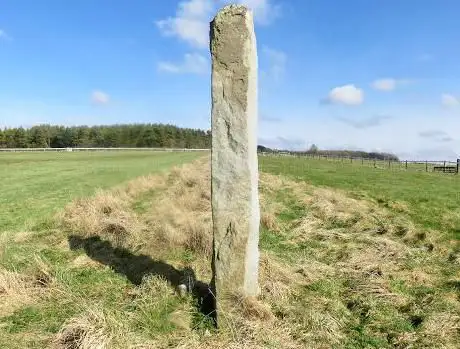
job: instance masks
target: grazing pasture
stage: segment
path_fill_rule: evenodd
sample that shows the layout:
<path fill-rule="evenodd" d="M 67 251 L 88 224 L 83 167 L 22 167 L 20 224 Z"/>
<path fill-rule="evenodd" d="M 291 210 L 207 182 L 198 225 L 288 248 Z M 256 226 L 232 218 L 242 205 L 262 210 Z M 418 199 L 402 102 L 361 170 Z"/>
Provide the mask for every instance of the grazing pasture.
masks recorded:
<path fill-rule="evenodd" d="M 204 154 L 201 153 L 187 152 L 160 152 L 127 151 L 123 152 L 77 152 L 41 153 L 0 153 L 0 231 L 30 229 L 35 224 L 42 223 L 55 211 L 74 198 L 93 194 L 97 188 L 109 188 L 133 178 L 151 173 L 164 171 L 175 165 L 190 161 Z"/>
<path fill-rule="evenodd" d="M 224 315 L 234 324 L 231 332 L 215 330 L 200 311 L 194 293 L 181 298 L 175 288 L 187 276 L 197 285 L 211 281 L 212 230 L 208 155 L 192 153 L 136 153 L 12 154 L 2 158 L 2 179 L 6 179 L 9 210 L 1 210 L 8 231 L 0 233 L 0 348 L 114 349 L 129 348 L 345 348 L 458 348 L 460 344 L 460 249 L 455 237 L 458 227 L 458 177 L 429 173 L 398 173 L 310 159 L 260 157 L 261 250 L 260 273 L 261 296 L 257 299 L 239 299 L 233 312 Z M 35 200 L 25 208 L 20 207 L 26 199 Z"/>
<path fill-rule="evenodd" d="M 259 157 L 260 168 L 263 171 L 278 175 L 285 175 L 314 185 L 342 189 L 346 191 L 355 197 L 374 200 L 381 206 L 406 215 L 426 229 L 432 228 L 444 231 L 446 239 L 453 238 L 460 239 L 460 176 L 457 175 L 418 171 L 391 171 L 345 162 L 338 162 L 306 158 L 282 157 L 269 157 Z"/>

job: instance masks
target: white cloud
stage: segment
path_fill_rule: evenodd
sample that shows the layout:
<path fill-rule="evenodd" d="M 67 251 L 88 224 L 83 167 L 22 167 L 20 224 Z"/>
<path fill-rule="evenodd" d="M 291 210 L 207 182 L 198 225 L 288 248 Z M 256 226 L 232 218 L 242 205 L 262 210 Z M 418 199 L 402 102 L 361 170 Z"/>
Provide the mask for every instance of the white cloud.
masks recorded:
<path fill-rule="evenodd" d="M 214 15 L 221 6 L 230 2 L 227 0 L 188 0 L 179 2 L 175 16 L 156 21 L 156 24 L 164 36 L 174 36 L 182 40 L 195 47 L 204 49 L 208 47 L 209 37 L 209 23 Z M 242 0 L 237 2 L 245 5 L 254 10 L 255 22 L 262 24 L 267 24 L 272 20 L 279 15 L 280 9 L 279 5 L 274 5 L 271 0 Z"/>
<path fill-rule="evenodd" d="M 190 0 L 180 2 L 175 17 L 170 17 L 156 22 L 157 26 L 164 35 L 169 36 L 175 36 L 183 40 L 196 47 L 203 48 L 208 47 L 209 35 L 209 22 L 213 9 L 213 2 L 210 0 Z"/>
<path fill-rule="evenodd" d="M 108 94 L 101 91 L 96 91 L 98 90 L 92 92 L 91 98 L 92 102 L 96 104 L 105 104 L 109 103 L 110 99 L 110 97 Z"/>
<path fill-rule="evenodd" d="M 460 105 L 460 98 L 454 96 L 450 94 L 442 94 L 441 98 L 441 102 L 443 106 L 448 107 L 456 107 Z"/>
<path fill-rule="evenodd" d="M 269 61 L 269 69 L 268 74 L 275 80 L 279 80 L 284 75 L 286 67 L 287 60 L 287 56 L 285 52 L 265 47 L 264 46 L 263 51 L 267 57 Z"/>
<path fill-rule="evenodd" d="M 382 78 L 384 79 L 378 79 L 372 82 L 372 87 L 377 90 L 384 91 L 391 91 L 395 89 L 399 86 L 411 83 L 413 81 L 406 79 Z"/>
<path fill-rule="evenodd" d="M 363 103 L 364 98 L 364 94 L 362 89 L 358 88 L 353 84 L 349 84 L 338 87 L 333 88 L 329 93 L 327 100 L 331 103 L 337 104 L 354 105 L 358 105 Z"/>
<path fill-rule="evenodd" d="M 182 73 L 201 74 L 205 74 L 210 71 L 208 59 L 204 56 L 200 54 L 196 53 L 186 53 L 184 57 L 183 61 L 179 63 L 165 62 L 160 62 L 158 65 L 158 70 L 165 72 L 178 74 Z"/>
<path fill-rule="evenodd" d="M 345 129 L 343 121 L 333 117 L 330 110 L 312 108 L 304 111 L 295 109 L 281 110 L 275 115 L 284 121 L 277 123 L 260 123 L 259 133 L 260 144 L 270 147 L 287 147 L 287 143 L 291 143 L 289 148 L 307 149 L 313 142 L 321 149 L 361 149 L 367 151 L 372 151 L 376 150 L 394 153 L 404 159 L 413 160 L 456 160 L 460 146 L 460 139 L 453 134 L 444 134 L 440 132 L 427 132 L 431 130 L 447 130 L 457 130 L 460 126 L 460 118 L 450 117 L 446 115 L 442 116 L 434 108 L 433 113 L 426 113 L 422 110 L 398 109 L 387 109 L 387 114 L 393 117 L 373 127 L 350 127 Z M 351 120 L 362 120 L 366 118 L 367 110 L 358 110 L 348 109 L 341 112 L 342 117 Z M 443 129 L 438 129 L 441 122 Z M 427 154 L 431 149 L 434 154 Z"/>

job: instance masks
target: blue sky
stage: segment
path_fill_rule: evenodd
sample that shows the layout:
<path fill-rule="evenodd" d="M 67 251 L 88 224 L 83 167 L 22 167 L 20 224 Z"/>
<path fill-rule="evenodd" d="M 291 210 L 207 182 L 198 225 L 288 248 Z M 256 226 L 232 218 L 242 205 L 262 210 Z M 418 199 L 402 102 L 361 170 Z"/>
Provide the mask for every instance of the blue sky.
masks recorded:
<path fill-rule="evenodd" d="M 268 146 L 303 148 L 315 143 L 321 148 L 347 148 L 395 152 L 403 158 L 455 159 L 460 151 L 460 68 L 459 23 L 460 2 L 456 0 L 373 0 L 239 0 L 254 10 L 259 60 L 259 141 Z M 209 22 L 226 0 L 85 0 L 73 1 L 51 0 L 2 0 L 0 4 L 0 126 L 28 126 L 43 122 L 64 125 L 146 122 L 166 122 L 188 127 L 210 128 L 210 68 L 208 42 Z"/>

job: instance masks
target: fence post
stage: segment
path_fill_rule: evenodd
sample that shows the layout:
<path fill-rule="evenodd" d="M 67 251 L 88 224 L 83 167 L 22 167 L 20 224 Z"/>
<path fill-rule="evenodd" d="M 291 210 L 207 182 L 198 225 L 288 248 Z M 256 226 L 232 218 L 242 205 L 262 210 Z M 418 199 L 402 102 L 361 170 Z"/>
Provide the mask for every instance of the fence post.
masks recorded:
<path fill-rule="evenodd" d="M 456 174 L 458 174 L 459 173 L 460 159 L 457 159 Z"/>
<path fill-rule="evenodd" d="M 426 159 L 426 172 L 428 172 L 428 162 Z"/>
<path fill-rule="evenodd" d="M 389 168 L 391 168 L 391 159 L 389 159 L 388 162 Z"/>
<path fill-rule="evenodd" d="M 352 164 L 353 160 L 353 157 L 351 155 L 350 157 L 350 161 Z"/>

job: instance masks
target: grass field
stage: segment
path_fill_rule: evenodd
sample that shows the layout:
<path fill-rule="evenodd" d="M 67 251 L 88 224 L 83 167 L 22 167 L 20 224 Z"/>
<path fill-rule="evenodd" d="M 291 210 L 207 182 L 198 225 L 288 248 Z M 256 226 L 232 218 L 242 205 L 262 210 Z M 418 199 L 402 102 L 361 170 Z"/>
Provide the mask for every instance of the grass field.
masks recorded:
<path fill-rule="evenodd" d="M 225 315 L 233 325 L 231 332 L 212 329 L 197 307 L 195 296 L 179 297 L 173 288 L 187 275 L 207 283 L 210 279 L 212 236 L 209 163 L 207 157 L 197 159 L 198 154 L 87 154 L 61 154 L 60 162 L 44 155 L 8 155 L 2 168 L 2 193 L 8 193 L 7 206 L 20 208 L 25 198 L 34 197 L 35 203 L 22 211 L 1 210 L 8 231 L 0 233 L 0 348 L 113 349 L 124 348 L 345 348 L 460 348 L 460 247 L 455 238 L 459 230 L 458 177 L 440 174 L 396 172 L 323 161 L 260 157 L 261 238 L 260 285 L 262 292 L 258 299 L 237 299 L 234 312 Z M 62 171 L 59 182 L 51 175 Z M 174 164 L 190 163 L 171 169 Z"/>
<path fill-rule="evenodd" d="M 322 160 L 282 157 L 260 157 L 260 168 L 264 171 L 274 174 L 280 174 L 305 181 L 316 186 L 323 186 L 342 189 L 346 190 L 356 198 L 366 198 L 374 200 L 384 207 L 392 207 L 396 210 L 401 209 L 413 220 L 424 228 L 431 228 L 446 231 L 446 238 L 455 238 L 460 239 L 460 176 L 430 172 L 394 171 L 364 166 L 357 162 L 353 164 Z"/>
<path fill-rule="evenodd" d="M 7 230 L 19 230 L 30 229 L 32 225 L 39 224 L 48 218 L 51 213 L 60 208 L 74 198 L 93 194 L 97 188 L 108 188 L 138 176 L 169 169 L 171 166 L 195 159 L 200 155 L 192 152 L 176 153 L 163 153 L 141 152 L 121 152 L 91 153 L 85 152 L 63 153 L 0 153 L 0 181 L 1 185 L 0 206 L 0 231 Z"/>

